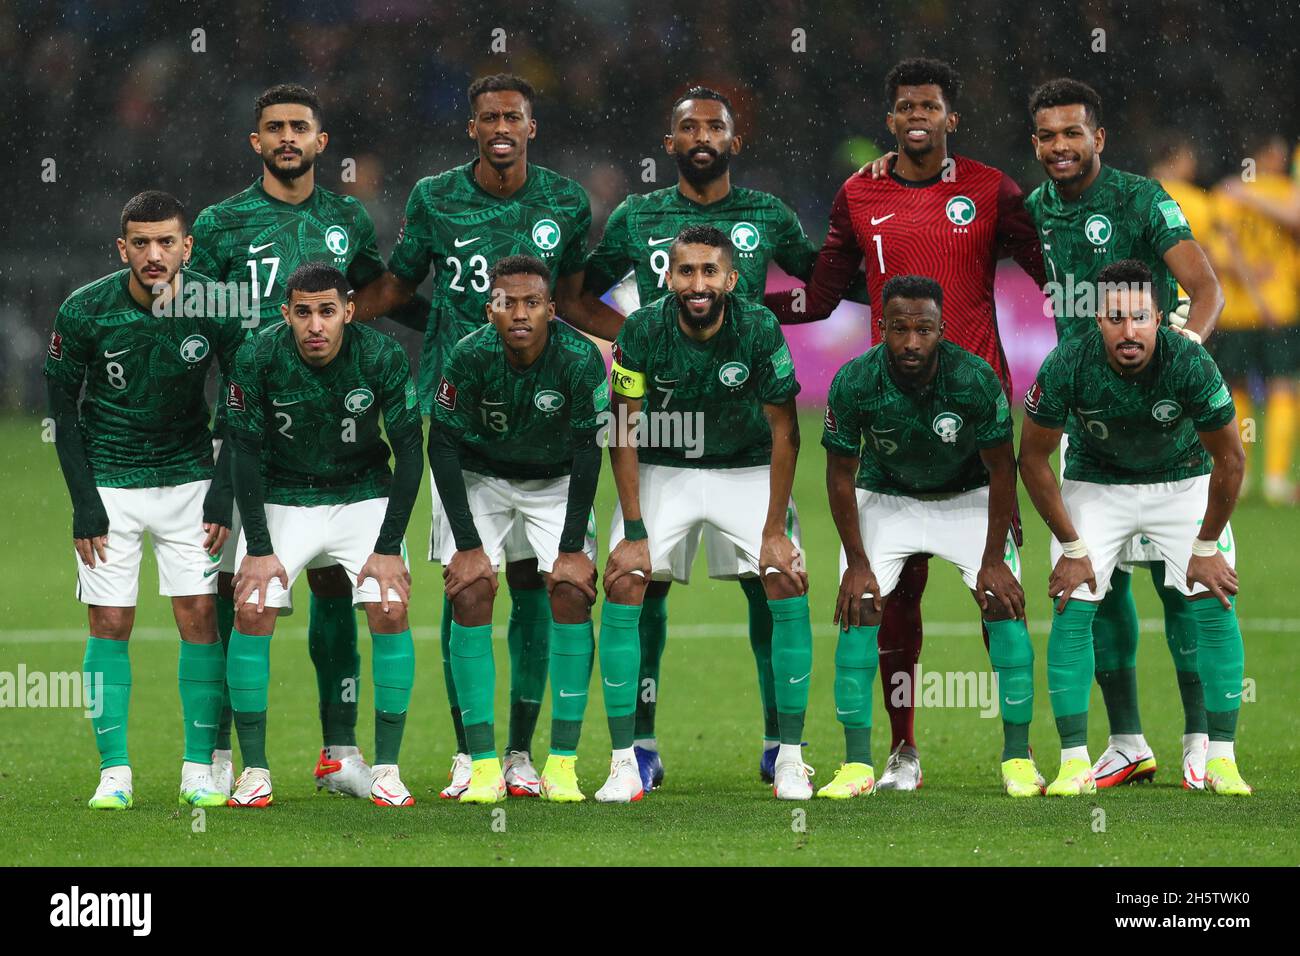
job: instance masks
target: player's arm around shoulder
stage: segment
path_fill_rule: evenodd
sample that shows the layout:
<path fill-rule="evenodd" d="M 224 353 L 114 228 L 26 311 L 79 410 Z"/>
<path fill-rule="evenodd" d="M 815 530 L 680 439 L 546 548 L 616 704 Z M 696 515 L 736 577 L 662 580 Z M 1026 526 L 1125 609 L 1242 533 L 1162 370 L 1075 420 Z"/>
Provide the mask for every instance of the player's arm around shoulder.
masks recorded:
<path fill-rule="evenodd" d="M 972 404 L 971 412 L 976 428 L 976 438 L 981 460 L 989 476 L 989 498 L 986 542 L 976 582 L 976 598 L 987 620 L 1024 619 L 1024 591 L 1006 562 L 1006 544 L 1016 504 L 1017 464 L 1014 447 L 1014 428 L 1007 398 L 995 373 L 987 363 L 977 358 L 980 389 Z"/>

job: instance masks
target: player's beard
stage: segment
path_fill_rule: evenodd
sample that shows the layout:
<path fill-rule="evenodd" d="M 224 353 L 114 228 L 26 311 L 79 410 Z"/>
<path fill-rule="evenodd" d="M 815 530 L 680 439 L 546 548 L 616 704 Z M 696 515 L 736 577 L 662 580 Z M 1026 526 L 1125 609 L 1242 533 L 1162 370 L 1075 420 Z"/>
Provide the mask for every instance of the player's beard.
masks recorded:
<path fill-rule="evenodd" d="M 726 151 L 713 153 L 713 161 L 705 167 L 697 167 L 692 160 L 691 153 L 697 150 L 692 150 L 685 153 L 676 153 L 675 157 L 679 171 L 683 178 L 694 187 L 700 188 L 716 180 L 728 172 L 729 166 L 730 152 Z"/>
<path fill-rule="evenodd" d="M 691 313 L 682 296 L 678 295 L 679 313 L 683 321 L 687 326 L 697 329 L 707 329 L 714 325 L 719 319 L 725 304 L 725 296 L 716 293 L 714 299 L 705 315 L 698 318 Z"/>
<path fill-rule="evenodd" d="M 304 154 L 300 154 L 301 160 L 298 166 L 288 169 L 277 167 L 274 152 L 269 159 L 264 155 L 264 165 L 271 175 L 282 182 L 288 183 L 300 178 L 312 169 L 314 162 L 314 157 L 308 157 Z"/>
<path fill-rule="evenodd" d="M 899 362 L 892 353 L 886 349 L 886 354 L 889 364 L 891 373 L 897 383 L 902 387 L 909 390 L 917 390 L 930 381 L 938 359 L 938 350 L 933 351 L 928 359 L 921 362 L 915 369 L 910 370 Z"/>

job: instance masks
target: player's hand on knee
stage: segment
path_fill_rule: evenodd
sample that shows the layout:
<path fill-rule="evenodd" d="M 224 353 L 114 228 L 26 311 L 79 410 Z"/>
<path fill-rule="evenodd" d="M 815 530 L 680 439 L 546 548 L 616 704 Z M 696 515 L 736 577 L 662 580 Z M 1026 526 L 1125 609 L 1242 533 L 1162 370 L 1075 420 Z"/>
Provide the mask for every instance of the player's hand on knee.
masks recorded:
<path fill-rule="evenodd" d="M 995 609 L 1000 606 L 1016 620 L 1025 619 L 1025 604 L 1023 588 L 1010 569 L 999 557 L 982 565 L 977 575 L 975 591 L 976 599 L 982 611 L 988 612 L 992 603 Z"/>
<path fill-rule="evenodd" d="M 610 551 L 604 576 L 604 586 L 607 594 L 619 580 L 631 574 L 636 574 L 645 582 L 649 582 L 651 571 L 648 539 L 634 540 L 623 539 Z"/>
<path fill-rule="evenodd" d="M 582 551 L 574 552 L 559 552 L 546 579 L 548 595 L 554 592 L 555 587 L 560 584 L 569 584 L 581 592 L 589 602 L 594 603 L 596 596 L 595 586 L 596 582 L 596 571 L 593 561 Z"/>
<path fill-rule="evenodd" d="M 390 589 L 398 593 L 401 604 L 409 606 L 411 578 L 408 570 L 400 555 L 372 553 L 363 565 L 357 576 L 356 587 L 361 588 L 366 578 L 374 578 L 378 583 L 380 594 L 379 602 L 385 614 L 389 613 L 390 605 L 388 596 Z"/>
<path fill-rule="evenodd" d="M 879 584 L 868 563 L 850 563 L 842 577 L 834 614 L 834 623 L 839 625 L 840 629 L 846 631 L 851 627 L 863 626 L 865 616 L 864 604 L 878 615 L 882 608 Z"/>
<path fill-rule="evenodd" d="M 203 548 L 209 555 L 214 557 L 220 554 L 229 537 L 230 529 L 226 526 L 216 523 L 204 522 L 202 527 L 205 532 Z"/>
<path fill-rule="evenodd" d="M 88 568 L 92 569 L 96 568 L 96 555 L 101 564 L 107 563 L 106 553 L 107 535 L 101 535 L 88 538 L 80 538 L 74 539 L 74 547 L 79 557 Z"/>
<path fill-rule="evenodd" d="M 1080 585 L 1087 584 L 1094 596 L 1097 592 L 1097 583 L 1089 557 L 1073 558 L 1062 556 L 1054 568 L 1049 579 L 1049 598 L 1059 598 L 1056 604 L 1056 612 L 1063 612 L 1068 601 L 1073 593 Z"/>
<path fill-rule="evenodd" d="M 276 554 L 262 556 L 246 555 L 239 568 L 234 581 L 235 593 L 234 602 L 237 609 L 248 603 L 251 593 L 257 592 L 256 610 L 260 614 L 266 607 L 268 587 L 271 580 L 278 579 L 284 589 L 288 590 L 289 584 L 286 571 Z"/>
<path fill-rule="evenodd" d="M 451 601 L 466 588 L 480 580 L 488 580 L 491 590 L 491 595 L 495 597 L 499 584 L 496 570 L 481 546 L 470 550 L 456 551 L 443 571 L 445 596 Z"/>
<path fill-rule="evenodd" d="M 1217 553 L 1212 556 L 1204 557 L 1193 555 L 1188 562 L 1186 580 L 1189 589 L 1198 584 L 1205 586 L 1219 601 L 1226 610 L 1232 606 L 1228 595 L 1237 595 L 1239 586 L 1236 572 L 1227 562 L 1222 555 Z"/>
<path fill-rule="evenodd" d="M 764 533 L 760 550 L 759 562 L 760 574 L 766 586 L 767 576 L 774 573 L 779 574 L 791 584 L 799 595 L 806 594 L 808 590 L 808 578 L 803 562 L 802 554 L 792 540 L 782 532 Z"/>
<path fill-rule="evenodd" d="M 857 172 L 861 175 L 869 175 L 874 179 L 879 179 L 888 175 L 890 163 L 898 156 L 897 151 L 890 151 L 861 167 Z"/>

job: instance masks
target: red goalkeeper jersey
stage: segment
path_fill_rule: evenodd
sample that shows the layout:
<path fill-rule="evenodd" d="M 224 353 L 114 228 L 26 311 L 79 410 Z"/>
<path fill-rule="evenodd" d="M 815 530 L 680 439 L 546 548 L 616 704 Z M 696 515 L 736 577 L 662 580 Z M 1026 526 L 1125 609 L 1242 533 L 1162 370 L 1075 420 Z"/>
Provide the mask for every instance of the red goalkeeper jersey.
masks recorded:
<path fill-rule="evenodd" d="M 839 190 L 832 207 L 828 236 L 818 256 L 806 293 L 806 315 L 793 313 L 788 295 L 772 302 L 783 322 L 805 322 L 827 317 L 839 303 L 864 260 L 873 318 L 870 341 L 878 341 L 876 322 L 882 314 L 882 288 L 889 277 L 908 274 L 936 279 L 943 291 L 942 313 L 946 338 L 989 362 L 1010 395 L 1010 375 L 999 337 L 994 299 L 994 277 L 998 259 L 1012 256 L 1040 287 L 1046 282 L 1039 240 L 1016 183 L 999 169 L 956 155 L 949 176 L 920 182 L 907 181 L 892 175 L 873 180 L 869 173 L 852 175 Z"/>

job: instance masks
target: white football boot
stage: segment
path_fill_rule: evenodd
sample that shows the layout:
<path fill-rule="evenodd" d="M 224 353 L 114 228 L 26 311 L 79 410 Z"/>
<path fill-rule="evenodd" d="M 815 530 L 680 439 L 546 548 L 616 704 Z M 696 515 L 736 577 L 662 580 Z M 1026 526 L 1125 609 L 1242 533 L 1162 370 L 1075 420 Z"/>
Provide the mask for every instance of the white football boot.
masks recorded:
<path fill-rule="evenodd" d="M 595 794 L 595 801 L 602 803 L 627 803 L 639 801 L 643 798 L 644 792 L 639 769 L 635 756 L 628 756 L 632 751 L 630 750 L 612 758 L 609 776 L 606 782 Z"/>
<path fill-rule="evenodd" d="M 1091 768 L 1097 789 L 1104 789 L 1128 783 L 1150 782 L 1155 775 L 1156 763 L 1153 752 L 1143 739 L 1136 747 L 1128 741 L 1111 736 L 1108 740 L 1108 746 Z"/>
<path fill-rule="evenodd" d="M 876 790 L 914 791 L 920 789 L 923 783 L 923 776 L 917 748 L 901 743 L 890 755 L 887 761 L 884 772 L 876 784 Z"/>
<path fill-rule="evenodd" d="M 183 762 L 180 785 L 179 800 L 180 805 L 185 806 L 208 808 L 225 806 L 228 796 L 217 789 L 212 778 L 210 765 L 188 762 Z"/>
<path fill-rule="evenodd" d="M 364 799 L 372 796 L 371 789 L 372 774 L 370 766 L 366 764 L 358 747 L 335 747 L 323 749 L 313 774 L 317 790 L 325 789 L 330 792 Z"/>
<path fill-rule="evenodd" d="M 467 753 L 457 753 L 454 757 L 452 766 L 449 772 L 450 782 L 440 793 L 440 797 L 444 799 L 458 799 L 468 789 L 472 774 L 472 759 Z"/>
<path fill-rule="evenodd" d="M 777 760 L 774 770 L 773 795 L 779 800 L 810 800 L 813 796 L 813 788 L 810 779 L 811 768 L 800 760 Z"/>
<path fill-rule="evenodd" d="M 526 751 L 509 751 L 504 762 L 503 776 L 506 782 L 508 794 L 514 797 L 534 797 L 540 795 L 540 782 L 539 775 L 532 763 L 530 753 Z"/>
<path fill-rule="evenodd" d="M 133 807 L 133 793 L 132 772 L 130 766 L 114 766 L 101 771 L 101 778 L 94 794 L 88 803 L 89 808 L 105 810 L 125 810 Z"/>
<path fill-rule="evenodd" d="M 264 768 L 248 767 L 240 774 L 228 803 L 232 807 L 248 807 L 263 808 L 269 806 L 273 801 L 272 785 L 269 770 Z"/>
<path fill-rule="evenodd" d="M 1204 790 L 1208 745 L 1208 734 L 1187 734 L 1182 736 L 1183 752 L 1182 762 L 1183 772 L 1183 788 L 1191 790 Z"/>
<path fill-rule="evenodd" d="M 232 751 L 228 750 L 214 750 L 212 756 L 211 772 L 214 788 L 229 798 L 233 787 L 234 777 Z"/>
<path fill-rule="evenodd" d="M 399 770 L 397 764 L 386 764 L 384 765 L 375 765 L 371 770 L 370 800 L 377 805 L 384 807 L 406 807 L 413 806 L 415 802 L 409 790 L 400 779 Z"/>

